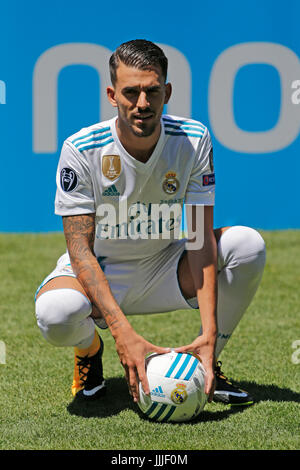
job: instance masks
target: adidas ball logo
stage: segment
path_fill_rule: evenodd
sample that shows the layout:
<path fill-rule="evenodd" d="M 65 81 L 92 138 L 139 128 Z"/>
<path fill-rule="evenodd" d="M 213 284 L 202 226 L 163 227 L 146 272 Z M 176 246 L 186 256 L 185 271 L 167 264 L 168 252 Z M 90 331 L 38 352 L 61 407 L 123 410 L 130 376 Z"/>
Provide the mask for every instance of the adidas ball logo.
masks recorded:
<path fill-rule="evenodd" d="M 161 397 L 165 397 L 165 394 L 164 394 L 161 386 L 158 387 L 152 390 L 150 394 L 153 396 Z"/>

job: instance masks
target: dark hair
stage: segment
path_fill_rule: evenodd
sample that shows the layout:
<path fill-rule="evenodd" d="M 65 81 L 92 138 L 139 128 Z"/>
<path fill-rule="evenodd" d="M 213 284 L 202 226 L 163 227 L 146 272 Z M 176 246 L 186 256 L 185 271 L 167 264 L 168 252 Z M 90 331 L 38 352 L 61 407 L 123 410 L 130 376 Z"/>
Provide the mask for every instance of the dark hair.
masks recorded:
<path fill-rule="evenodd" d="M 127 66 L 129 66 L 144 70 L 148 69 L 154 66 L 160 66 L 165 81 L 167 76 L 168 60 L 161 48 L 152 42 L 142 39 L 135 39 L 121 44 L 111 56 L 109 62 L 111 80 L 113 85 L 116 83 L 116 72 L 120 61 Z"/>

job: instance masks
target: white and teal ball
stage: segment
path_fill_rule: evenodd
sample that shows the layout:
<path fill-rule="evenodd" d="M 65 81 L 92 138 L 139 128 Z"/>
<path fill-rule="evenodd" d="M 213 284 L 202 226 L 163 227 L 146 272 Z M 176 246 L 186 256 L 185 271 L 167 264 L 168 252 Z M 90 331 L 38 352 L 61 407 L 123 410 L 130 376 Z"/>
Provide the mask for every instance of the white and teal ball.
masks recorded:
<path fill-rule="evenodd" d="M 190 421 L 197 417 L 204 408 L 207 401 L 207 396 L 204 392 L 205 372 L 204 368 L 199 358 L 191 354 L 181 353 L 172 352 L 160 355 L 154 354 L 150 355 L 146 360 L 146 371 L 150 389 L 150 396 L 144 393 L 141 383 L 139 385 L 139 391 L 140 397 L 138 405 L 142 412 L 152 420 L 166 422 L 179 422 Z"/>

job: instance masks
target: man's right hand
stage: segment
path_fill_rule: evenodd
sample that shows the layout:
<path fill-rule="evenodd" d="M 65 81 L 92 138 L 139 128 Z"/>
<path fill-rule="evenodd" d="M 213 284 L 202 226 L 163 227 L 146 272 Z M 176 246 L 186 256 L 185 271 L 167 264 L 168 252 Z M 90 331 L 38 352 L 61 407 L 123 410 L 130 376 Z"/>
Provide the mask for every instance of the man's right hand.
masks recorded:
<path fill-rule="evenodd" d="M 149 395 L 150 391 L 145 368 L 145 363 L 146 355 L 150 353 L 164 354 L 170 352 L 171 348 L 158 347 L 147 341 L 140 335 L 135 332 L 132 328 L 124 330 L 115 338 L 116 348 L 121 363 L 124 368 L 130 394 L 131 394 L 135 403 L 139 400 L 139 382 L 141 382 L 145 394 Z"/>
<path fill-rule="evenodd" d="M 206 372 L 205 377 L 205 392 L 208 396 L 208 402 L 212 402 L 215 386 L 215 375 L 214 371 L 215 363 L 215 356 L 214 352 L 215 348 L 215 338 L 213 337 L 208 339 L 202 335 L 196 338 L 192 343 L 178 348 L 175 348 L 175 352 L 186 353 L 193 353 L 200 358 L 204 368 Z"/>

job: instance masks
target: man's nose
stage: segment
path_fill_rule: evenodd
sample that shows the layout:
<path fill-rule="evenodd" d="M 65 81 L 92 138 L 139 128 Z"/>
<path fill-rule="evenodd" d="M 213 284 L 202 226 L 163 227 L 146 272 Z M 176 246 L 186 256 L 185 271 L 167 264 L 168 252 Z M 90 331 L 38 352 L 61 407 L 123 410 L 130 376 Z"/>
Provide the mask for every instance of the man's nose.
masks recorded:
<path fill-rule="evenodd" d="M 136 104 L 138 108 L 145 108 L 149 107 L 149 102 L 147 96 L 147 94 L 143 91 L 139 94 L 138 99 Z"/>

